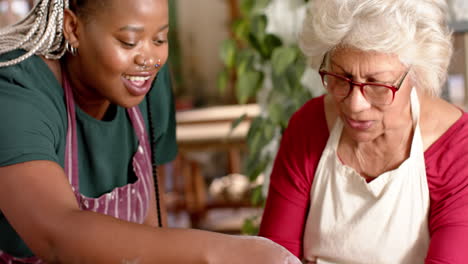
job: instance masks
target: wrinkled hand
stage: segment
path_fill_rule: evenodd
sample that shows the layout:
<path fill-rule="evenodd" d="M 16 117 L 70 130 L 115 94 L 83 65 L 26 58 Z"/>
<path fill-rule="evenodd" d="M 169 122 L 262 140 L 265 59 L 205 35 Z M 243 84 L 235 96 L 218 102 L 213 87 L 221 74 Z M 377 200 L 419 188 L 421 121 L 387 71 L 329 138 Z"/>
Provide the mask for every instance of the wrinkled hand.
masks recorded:
<path fill-rule="evenodd" d="M 301 264 L 300 260 L 283 247 L 266 238 L 253 236 L 234 236 L 235 248 L 225 249 L 229 252 L 225 252 L 228 258 L 224 257 L 223 261 L 218 263 L 231 264 L 245 264 L 249 263 L 262 264 Z"/>

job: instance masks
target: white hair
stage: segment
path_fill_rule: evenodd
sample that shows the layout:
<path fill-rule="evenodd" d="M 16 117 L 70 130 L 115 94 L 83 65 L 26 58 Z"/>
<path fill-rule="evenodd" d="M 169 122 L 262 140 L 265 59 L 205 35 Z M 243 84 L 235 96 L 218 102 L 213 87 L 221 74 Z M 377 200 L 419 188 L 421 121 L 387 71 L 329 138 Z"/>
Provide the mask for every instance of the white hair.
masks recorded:
<path fill-rule="evenodd" d="M 447 76 L 447 71 L 453 51 L 452 33 L 448 26 L 448 8 L 445 0 L 310 0 L 309 6 L 300 37 L 300 47 L 309 60 L 311 66 L 316 69 L 320 66 L 325 54 L 341 46 L 350 46 L 365 51 L 372 51 L 398 55 L 402 63 L 411 67 L 413 80 L 426 94 L 439 95 Z"/>
<path fill-rule="evenodd" d="M 18 49 L 25 49 L 27 52 L 21 56 L 10 61 L 0 62 L 0 67 L 10 66 L 21 62 L 33 55 L 42 55 L 49 59 L 59 59 L 65 52 L 65 40 L 63 34 L 63 18 L 64 8 L 68 8 L 68 0 L 39 0 L 26 17 L 17 23 L 0 30 L 0 55 Z"/>

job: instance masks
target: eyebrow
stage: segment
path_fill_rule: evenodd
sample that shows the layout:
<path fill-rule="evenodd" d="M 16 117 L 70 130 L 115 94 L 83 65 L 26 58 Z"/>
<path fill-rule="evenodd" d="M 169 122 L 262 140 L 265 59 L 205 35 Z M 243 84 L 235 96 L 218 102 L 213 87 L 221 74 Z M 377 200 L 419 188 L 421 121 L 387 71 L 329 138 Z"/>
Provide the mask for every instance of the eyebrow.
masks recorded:
<path fill-rule="evenodd" d="M 159 28 L 159 31 L 162 31 L 168 28 L 169 28 L 169 24 L 165 24 L 165 25 Z"/>
<path fill-rule="evenodd" d="M 364 77 L 368 77 L 382 74 L 386 73 L 395 72 L 393 71 L 374 71 L 376 72 L 371 72 L 367 73 Z M 335 62 L 336 61 L 331 60 L 331 64 L 332 64 L 338 67 L 346 74 L 352 75 L 352 74 L 348 72 L 341 66 Z"/>
<path fill-rule="evenodd" d="M 144 27 L 132 25 L 127 25 L 122 27 L 118 30 L 121 31 L 129 31 L 140 32 L 144 31 Z"/>
<path fill-rule="evenodd" d="M 132 25 L 127 25 L 120 28 L 119 31 L 129 31 L 138 32 L 142 32 L 144 31 L 144 27 L 140 26 Z M 169 26 L 169 24 L 165 24 L 165 25 L 159 28 L 159 32 L 164 30 L 168 28 Z"/>

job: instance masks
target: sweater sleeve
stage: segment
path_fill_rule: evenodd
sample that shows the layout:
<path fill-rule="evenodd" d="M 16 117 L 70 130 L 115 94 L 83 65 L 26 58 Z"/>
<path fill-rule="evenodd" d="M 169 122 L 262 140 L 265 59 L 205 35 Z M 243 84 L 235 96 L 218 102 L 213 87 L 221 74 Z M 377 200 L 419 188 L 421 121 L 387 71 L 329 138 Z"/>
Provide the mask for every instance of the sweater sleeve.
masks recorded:
<path fill-rule="evenodd" d="M 431 205 L 429 224 L 431 239 L 429 249 L 425 264 L 461 264 L 468 263 L 468 166 L 468 147 L 468 117 L 466 113 L 452 128 L 447 131 L 441 139 L 426 152 L 426 169 L 430 191 Z"/>
<path fill-rule="evenodd" d="M 261 223 L 259 235 L 266 237 L 283 246 L 298 257 L 302 257 L 302 250 L 303 236 L 310 200 L 310 191 L 315 170 L 328 137 L 328 132 L 323 109 L 323 96 L 310 101 L 293 115 L 283 135 L 278 153 L 276 157 L 270 181 L 268 196 Z"/>

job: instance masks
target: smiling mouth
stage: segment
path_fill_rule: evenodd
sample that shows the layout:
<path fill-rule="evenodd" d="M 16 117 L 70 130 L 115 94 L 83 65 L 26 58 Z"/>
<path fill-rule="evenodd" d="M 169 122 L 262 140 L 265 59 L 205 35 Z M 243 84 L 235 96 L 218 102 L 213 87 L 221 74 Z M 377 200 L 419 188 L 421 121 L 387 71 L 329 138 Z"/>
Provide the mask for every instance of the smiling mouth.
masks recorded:
<path fill-rule="evenodd" d="M 139 76 L 123 75 L 123 79 L 124 78 L 128 80 L 133 83 L 133 84 L 137 86 L 141 86 L 145 84 L 144 83 L 152 77 L 148 76 Z"/>
<path fill-rule="evenodd" d="M 152 81 L 151 80 L 152 75 L 140 76 L 131 75 L 124 74 L 122 77 L 123 82 L 129 93 L 135 96 L 141 96 L 146 94 L 151 88 Z"/>

